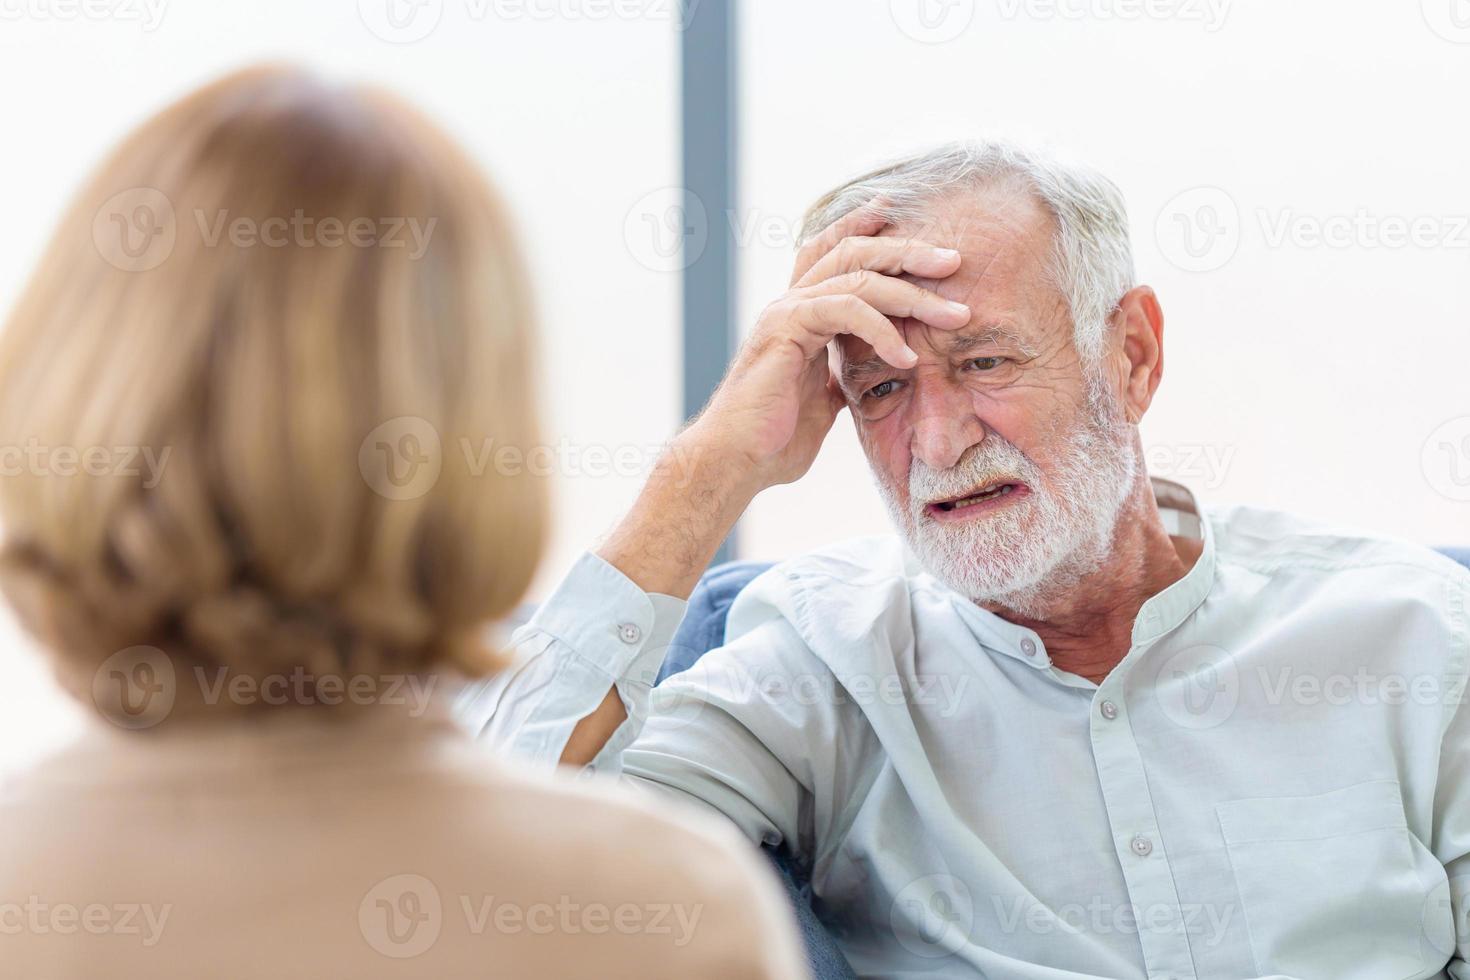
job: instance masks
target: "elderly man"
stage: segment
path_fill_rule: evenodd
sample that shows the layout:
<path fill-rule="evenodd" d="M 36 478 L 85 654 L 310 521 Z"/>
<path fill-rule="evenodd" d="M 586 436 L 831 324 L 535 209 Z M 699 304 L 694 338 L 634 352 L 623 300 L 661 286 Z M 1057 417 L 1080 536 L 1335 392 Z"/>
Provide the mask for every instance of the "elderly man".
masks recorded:
<path fill-rule="evenodd" d="M 856 179 L 813 207 L 789 292 L 766 309 L 710 403 L 652 475 L 637 503 L 596 555 L 585 556 L 517 640 L 523 662 L 504 678 L 489 737 L 530 756 L 603 770 L 724 813 L 754 841 L 781 844 L 811 869 L 816 906 L 859 975 L 1013 978 L 1470 978 L 1465 922 L 1470 860 L 1470 709 L 1460 708 L 1470 656 L 1470 575 L 1454 563 L 1411 545 L 1334 532 L 1282 514 L 1247 508 L 1205 511 L 1184 488 L 1147 477 L 1137 428 L 1163 376 L 1163 315 L 1153 289 L 1135 283 L 1122 198 L 1106 178 L 1022 147 L 991 143 L 948 146 Z M 802 476 L 841 409 L 849 410 L 900 536 L 858 540 L 787 560 L 745 589 L 732 611 L 725 645 L 657 689 L 650 686 L 692 586 L 755 493 Z"/>

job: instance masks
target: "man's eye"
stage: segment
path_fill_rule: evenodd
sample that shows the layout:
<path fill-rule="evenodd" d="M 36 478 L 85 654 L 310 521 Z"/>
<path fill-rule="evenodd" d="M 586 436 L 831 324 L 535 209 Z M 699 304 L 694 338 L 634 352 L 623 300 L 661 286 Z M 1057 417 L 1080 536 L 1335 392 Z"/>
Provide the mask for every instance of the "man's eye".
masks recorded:
<path fill-rule="evenodd" d="M 967 366 L 975 370 L 982 371 L 988 371 L 993 370 L 1001 365 L 1007 359 L 1003 357 L 993 356 L 970 359 L 967 363 Z"/>
<path fill-rule="evenodd" d="M 898 382 L 894 380 L 889 380 L 878 384 L 869 389 L 865 394 L 866 397 L 873 399 L 881 399 L 892 393 L 898 386 Z"/>

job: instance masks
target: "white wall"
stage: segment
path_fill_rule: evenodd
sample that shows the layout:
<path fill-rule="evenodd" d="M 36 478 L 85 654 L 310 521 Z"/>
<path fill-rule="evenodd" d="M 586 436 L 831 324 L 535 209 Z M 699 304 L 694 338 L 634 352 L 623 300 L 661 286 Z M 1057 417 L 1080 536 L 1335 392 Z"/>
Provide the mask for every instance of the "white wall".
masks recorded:
<path fill-rule="evenodd" d="M 798 4 L 759 0 L 748 5 L 741 53 L 744 63 L 743 204 L 737 227 L 763 229 L 743 251 L 742 322 L 747 325 L 788 280 L 792 247 L 783 240 L 808 202 L 842 178 L 917 146 L 989 131 L 1043 140 L 1094 163 L 1119 182 L 1130 204 L 1139 276 L 1159 291 L 1166 315 L 1166 377 L 1143 429 L 1155 469 L 1178 475 L 1210 501 L 1240 501 L 1293 510 L 1429 542 L 1470 544 L 1470 129 L 1460 121 L 1470 82 L 1470 5 L 1461 0 L 1385 3 L 1320 0 L 1131 0 L 837 0 Z M 888 528 L 846 416 L 806 481 L 765 494 L 743 524 L 742 549 L 753 557 L 775 557 L 845 536 Z M 1428 245 L 1397 247 L 1375 231 L 1351 232 L 1340 247 L 1276 238 L 1283 218 L 1306 230 L 1360 211 L 1376 219 L 1421 220 Z M 1178 220 L 1193 220 L 1199 247 L 1211 206 L 1224 233 L 1197 264 L 1185 249 Z M 1182 198 L 1181 193 L 1202 185 L 1215 190 Z M 1123 16 L 1141 9 L 1174 16 Z M 924 4 L 933 30 L 916 17 Z"/>
<path fill-rule="evenodd" d="M 556 574 L 621 512 L 642 482 L 634 466 L 675 427 L 680 408 L 679 275 L 664 270 L 644 239 L 639 199 L 679 181 L 677 28 L 660 0 L 602 8 L 559 5 L 559 0 L 428 0 L 406 34 L 391 31 L 382 15 L 392 0 L 166 0 L 156 27 L 132 18 L 144 0 L 100 0 L 109 17 L 65 17 L 67 0 L 0 0 L 0 140 L 0 207 L 8 233 L 0 236 L 0 310 L 8 311 L 66 201 L 103 152 L 135 124 L 190 88 L 224 71 L 264 59 L 285 59 L 393 87 L 425 107 L 478 154 L 514 208 L 529 255 L 543 312 L 542 354 L 548 442 L 570 462 L 556 484 L 556 536 L 534 593 L 544 594 Z M 56 693 L 7 611 L 0 612 L 0 773 L 72 730 L 78 716 Z M 620 465 L 589 475 L 581 451 L 591 446 L 628 449 Z M 411 43 L 391 43 L 368 27 L 370 21 L 389 37 L 406 37 L 429 25 L 437 8 L 440 19 L 429 34 Z"/>

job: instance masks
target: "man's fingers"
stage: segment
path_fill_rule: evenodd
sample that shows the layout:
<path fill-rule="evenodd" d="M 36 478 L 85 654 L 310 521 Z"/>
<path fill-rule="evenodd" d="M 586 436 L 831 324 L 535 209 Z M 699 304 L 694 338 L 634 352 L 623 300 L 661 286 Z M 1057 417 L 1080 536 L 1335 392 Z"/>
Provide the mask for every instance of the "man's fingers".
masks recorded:
<path fill-rule="evenodd" d="M 850 334 L 868 343 L 880 357 L 897 368 L 906 369 L 913 367 L 918 356 L 908 347 L 900 333 L 889 318 L 853 293 L 834 293 L 810 298 L 799 303 L 792 312 L 792 322 L 799 330 L 798 342 L 806 355 L 812 357 L 823 351 L 827 343 L 839 334 Z"/>
<path fill-rule="evenodd" d="M 892 276 L 906 273 L 928 279 L 944 279 L 958 270 L 961 259 L 958 251 L 911 239 L 854 236 L 842 240 L 817 260 L 799 281 L 798 286 L 807 286 L 841 275 L 865 269 L 879 272 Z"/>
<path fill-rule="evenodd" d="M 882 212 L 882 202 L 878 198 L 840 218 L 815 236 L 798 250 L 791 281 L 793 285 L 802 279 L 813 265 L 843 240 L 850 237 L 874 235 L 888 223 Z"/>
<path fill-rule="evenodd" d="M 807 295 L 816 296 L 844 293 L 855 295 L 885 316 L 901 318 L 913 318 L 940 329 L 957 329 L 970 321 L 970 310 L 966 305 L 945 299 L 932 291 L 909 282 L 869 270 L 861 270 L 822 281 L 801 291 Z"/>

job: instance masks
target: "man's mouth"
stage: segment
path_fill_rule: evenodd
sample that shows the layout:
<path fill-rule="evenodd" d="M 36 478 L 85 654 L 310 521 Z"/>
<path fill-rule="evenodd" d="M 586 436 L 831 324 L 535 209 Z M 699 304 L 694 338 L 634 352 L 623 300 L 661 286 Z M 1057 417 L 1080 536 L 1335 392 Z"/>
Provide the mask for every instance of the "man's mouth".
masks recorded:
<path fill-rule="evenodd" d="M 1003 481 L 988 484 L 963 496 L 928 503 L 925 508 L 930 517 L 940 520 L 956 520 L 972 517 L 1004 505 L 1029 492 L 1024 484 L 1013 481 Z"/>

